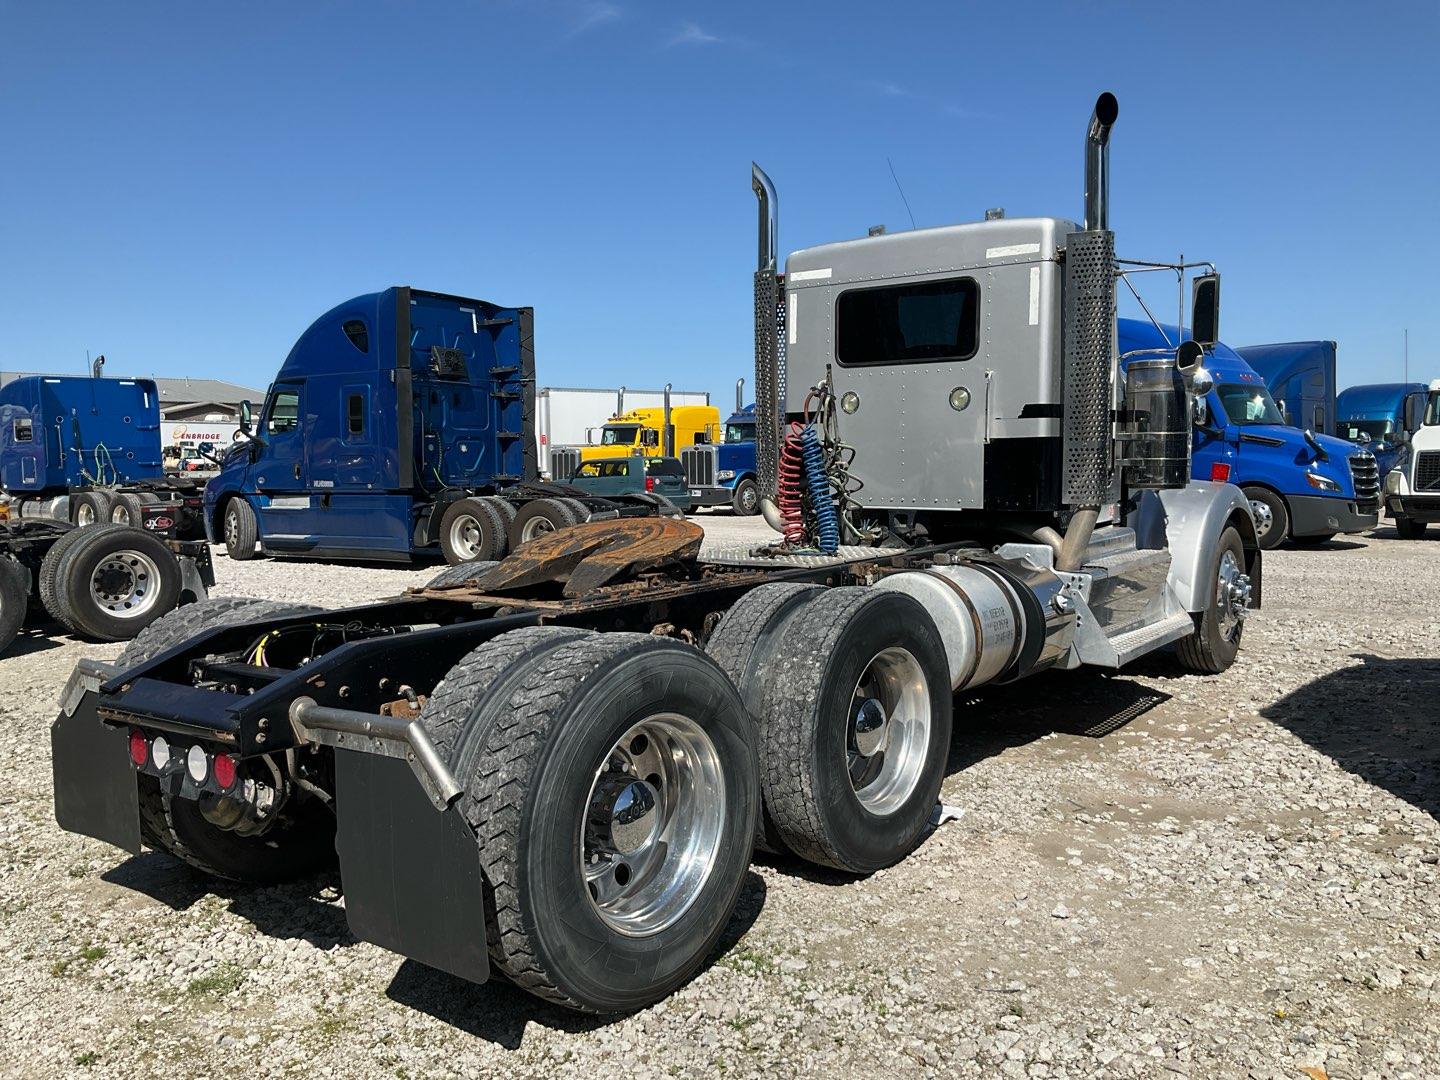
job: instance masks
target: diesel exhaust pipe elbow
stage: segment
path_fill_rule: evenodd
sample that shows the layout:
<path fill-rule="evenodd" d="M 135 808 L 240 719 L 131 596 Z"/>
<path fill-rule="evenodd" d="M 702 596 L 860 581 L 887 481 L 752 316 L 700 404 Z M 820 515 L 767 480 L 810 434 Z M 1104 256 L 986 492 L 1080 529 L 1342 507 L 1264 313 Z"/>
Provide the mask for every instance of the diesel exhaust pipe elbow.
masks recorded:
<path fill-rule="evenodd" d="M 1108 230 L 1109 193 L 1108 188 L 1108 147 L 1111 129 L 1118 116 L 1118 102 L 1115 95 L 1104 91 L 1097 99 L 1087 128 L 1085 154 L 1085 179 L 1084 230 Z"/>

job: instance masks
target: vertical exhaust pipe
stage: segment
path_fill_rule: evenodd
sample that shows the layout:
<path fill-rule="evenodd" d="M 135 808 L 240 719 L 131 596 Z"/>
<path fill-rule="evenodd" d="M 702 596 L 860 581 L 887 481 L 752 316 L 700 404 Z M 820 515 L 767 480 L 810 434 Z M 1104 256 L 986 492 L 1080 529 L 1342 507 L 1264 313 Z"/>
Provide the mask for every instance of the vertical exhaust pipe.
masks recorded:
<path fill-rule="evenodd" d="M 739 378 L 736 383 L 736 395 L 735 412 L 740 413 L 744 407 L 744 392 L 745 378 Z"/>
<path fill-rule="evenodd" d="M 615 414 L 618 417 L 624 414 L 625 408 L 624 403 L 626 388 L 622 385 L 617 392 L 617 398 Z"/>
<path fill-rule="evenodd" d="M 674 456 L 675 450 L 675 441 L 674 430 L 671 418 L 672 411 L 671 402 L 672 383 L 667 383 L 663 390 L 663 425 L 662 448 L 665 456 Z"/>
<path fill-rule="evenodd" d="M 96 357 L 92 366 L 92 377 L 98 379 L 103 377 L 103 370 L 105 363 L 105 358 L 103 354 Z"/>
<path fill-rule="evenodd" d="M 1111 429 L 1115 319 L 1114 242 L 1109 227 L 1109 138 L 1119 110 L 1115 95 L 1105 91 L 1097 99 L 1085 133 L 1084 229 L 1066 238 L 1064 342 L 1063 498 L 1072 510 L 1056 562 L 1057 570 L 1074 571 L 1081 566 L 1110 485 L 1113 444 Z"/>
<path fill-rule="evenodd" d="M 754 276 L 756 468 L 759 491 L 759 509 L 768 525 L 777 532 L 783 531 L 778 505 L 778 457 L 785 398 L 779 323 L 780 306 L 784 301 L 777 270 L 778 200 L 773 183 L 760 167 L 752 162 L 752 189 L 757 199 L 758 221 L 757 269 Z"/>

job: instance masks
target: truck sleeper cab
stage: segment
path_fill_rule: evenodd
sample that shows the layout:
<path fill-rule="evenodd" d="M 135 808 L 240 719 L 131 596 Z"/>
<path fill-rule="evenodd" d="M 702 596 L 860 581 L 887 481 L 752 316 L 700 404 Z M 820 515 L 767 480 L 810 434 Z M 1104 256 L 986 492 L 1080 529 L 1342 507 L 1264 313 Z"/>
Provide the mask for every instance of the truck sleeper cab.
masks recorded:
<path fill-rule="evenodd" d="M 540 537 L 498 564 L 448 568 L 442 583 L 341 612 L 233 599 L 174 617 L 110 665 L 81 663 L 52 730 L 57 821 L 132 852 L 149 846 L 231 878 L 271 881 L 338 860 L 350 926 L 359 937 L 476 982 L 498 972 L 544 999 L 592 1013 L 633 1010 L 670 993 L 706 962 L 735 907 L 754 846 L 859 875 L 900 861 L 927 835 L 949 758 L 955 692 L 1087 665 L 1112 669 L 1171 644 L 1186 670 L 1216 673 L 1235 660 L 1248 611 L 1259 602 L 1262 563 L 1245 497 L 1232 485 L 1188 482 L 1189 398 L 1202 346 L 1193 342 L 1126 383 L 1124 431 L 1115 430 L 1114 269 L 1102 196 L 1088 197 L 1085 228 L 1060 219 L 918 230 L 908 242 L 796 253 L 777 274 L 773 186 L 756 167 L 762 241 L 755 283 L 757 473 L 766 518 L 792 507 L 791 440 L 802 443 L 817 483 L 776 544 L 699 556 L 702 530 L 685 520 L 595 521 Z M 835 354 L 816 291 L 792 300 L 789 285 L 831 280 L 862 291 L 951 276 L 956 266 L 977 282 L 1007 279 L 983 305 L 922 305 L 898 321 L 872 306 L 869 339 L 887 348 L 897 336 L 936 351 L 856 373 L 840 434 L 822 404 L 805 432 L 781 431 L 780 417 L 818 395 Z M 982 461 L 999 412 L 1015 459 L 1062 463 L 1060 477 L 969 486 L 953 479 L 960 466 Z M 986 309 L 1002 386 L 987 395 L 984 371 L 947 351 L 956 323 Z M 1105 176 L 1104 149 L 1119 106 L 1105 94 L 1090 119 L 1086 174 Z M 853 484 L 831 485 L 825 471 L 849 463 L 876 481 L 879 499 L 859 506 Z M 1048 246 L 1015 264 L 1015 231 L 1063 236 L 1066 263 Z M 893 404 L 913 381 L 926 383 L 902 440 L 895 437 Z M 846 519 L 845 545 L 827 554 L 815 542 L 826 509 Z M 799 310 L 788 330 L 791 388 L 779 379 L 780 312 Z M 946 392 L 937 425 L 931 392 L 974 381 L 970 396 Z M 883 520 L 885 536 L 858 534 Z"/>
<path fill-rule="evenodd" d="M 1339 393 L 1336 400 L 1337 436 L 1364 446 L 1375 455 L 1380 476 L 1384 478 L 1401 463 L 1405 455 L 1404 404 L 1408 394 L 1427 391 L 1425 383 L 1391 383 L 1362 385 L 1347 388 Z"/>
<path fill-rule="evenodd" d="M 725 420 L 718 444 L 695 445 L 680 454 L 685 466 L 693 506 L 729 506 L 737 516 L 751 516 L 759 511 L 759 498 L 755 446 L 755 404 L 742 407 L 737 399 L 736 411 Z"/>
<path fill-rule="evenodd" d="M 1401 539 L 1422 539 L 1429 524 L 1440 522 L 1440 380 L 1434 380 L 1423 390 L 1409 392 L 1404 399 L 1402 422 L 1404 429 L 1402 436 L 1408 452 L 1385 477 L 1385 503 L 1387 512 L 1394 520 Z"/>
<path fill-rule="evenodd" d="M 1345 440 L 1288 426 L 1261 376 L 1224 343 L 1216 343 L 1204 363 L 1214 383 L 1197 412 L 1193 448 L 1193 477 L 1238 485 L 1252 505 L 1260 546 L 1269 550 L 1288 539 L 1301 544 L 1321 544 L 1339 533 L 1357 533 L 1373 528 L 1378 520 L 1379 473 L 1372 453 Z M 1120 319 L 1119 327 L 1121 353 L 1149 350 L 1180 340 L 1179 328 L 1169 325 L 1157 326 L 1145 320 Z"/>

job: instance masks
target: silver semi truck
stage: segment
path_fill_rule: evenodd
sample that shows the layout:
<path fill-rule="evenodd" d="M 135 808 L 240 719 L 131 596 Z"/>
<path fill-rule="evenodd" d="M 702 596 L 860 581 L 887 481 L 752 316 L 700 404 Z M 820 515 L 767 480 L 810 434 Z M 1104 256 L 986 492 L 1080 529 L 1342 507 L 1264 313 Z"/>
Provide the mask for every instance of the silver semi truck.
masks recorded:
<path fill-rule="evenodd" d="M 452 566 L 427 588 L 345 611 L 229 598 L 193 605 L 149 627 L 114 664 L 81 662 L 51 732 L 59 824 L 135 853 L 147 845 L 219 877 L 270 882 L 339 861 L 349 923 L 358 937 L 474 981 L 502 975 L 549 1001 L 596 1012 L 632 1010 L 672 992 L 703 964 L 731 915 L 756 846 L 860 875 L 902 860 L 926 835 L 945 771 L 956 691 L 1084 666 L 1112 669 L 1170 644 L 1188 670 L 1217 673 L 1236 657 L 1247 611 L 1258 603 L 1261 559 L 1247 502 L 1233 486 L 1189 483 L 1190 391 L 1203 384 L 1204 341 L 1216 336 L 1213 286 L 1197 288 L 1196 340 L 1117 367 L 1115 313 L 1118 261 L 1106 217 L 1107 145 L 1118 106 L 1102 94 L 1087 127 L 1085 219 L 1006 219 L 858 240 L 795 253 L 778 272 L 775 191 L 757 168 L 761 256 L 755 283 L 758 456 L 765 515 L 781 533 L 775 544 L 702 561 L 698 526 L 664 517 L 588 523 L 541 536 L 498 563 Z"/>

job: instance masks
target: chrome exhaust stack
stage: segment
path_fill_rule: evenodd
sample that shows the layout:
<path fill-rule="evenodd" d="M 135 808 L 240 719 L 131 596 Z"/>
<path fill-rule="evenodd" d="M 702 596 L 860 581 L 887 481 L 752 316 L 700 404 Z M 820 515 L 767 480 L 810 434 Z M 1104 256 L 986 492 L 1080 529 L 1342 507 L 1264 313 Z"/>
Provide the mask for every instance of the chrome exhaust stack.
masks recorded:
<path fill-rule="evenodd" d="M 740 413 L 744 407 L 744 394 L 745 378 L 739 378 L 736 383 L 735 412 Z"/>
<path fill-rule="evenodd" d="M 781 318 L 785 301 L 777 261 L 778 201 L 773 183 L 759 166 L 752 162 L 752 188 L 758 201 L 758 238 L 757 269 L 754 277 L 756 466 L 759 491 L 759 508 L 768 525 L 777 532 L 783 530 L 777 503 L 778 491 L 778 457 L 786 394 Z"/>
<path fill-rule="evenodd" d="M 1063 324 L 1063 364 L 1064 398 L 1062 462 L 1062 500 L 1072 510 L 1057 562 L 1057 570 L 1076 571 L 1082 563 L 1102 505 L 1109 501 L 1113 484 L 1114 440 L 1111 425 L 1114 392 L 1116 312 L 1114 236 L 1108 229 L 1108 149 L 1111 130 L 1118 116 L 1118 101 L 1108 91 L 1098 97 L 1086 131 L 1084 230 L 1067 236 L 1065 247 L 1065 306 Z"/>

